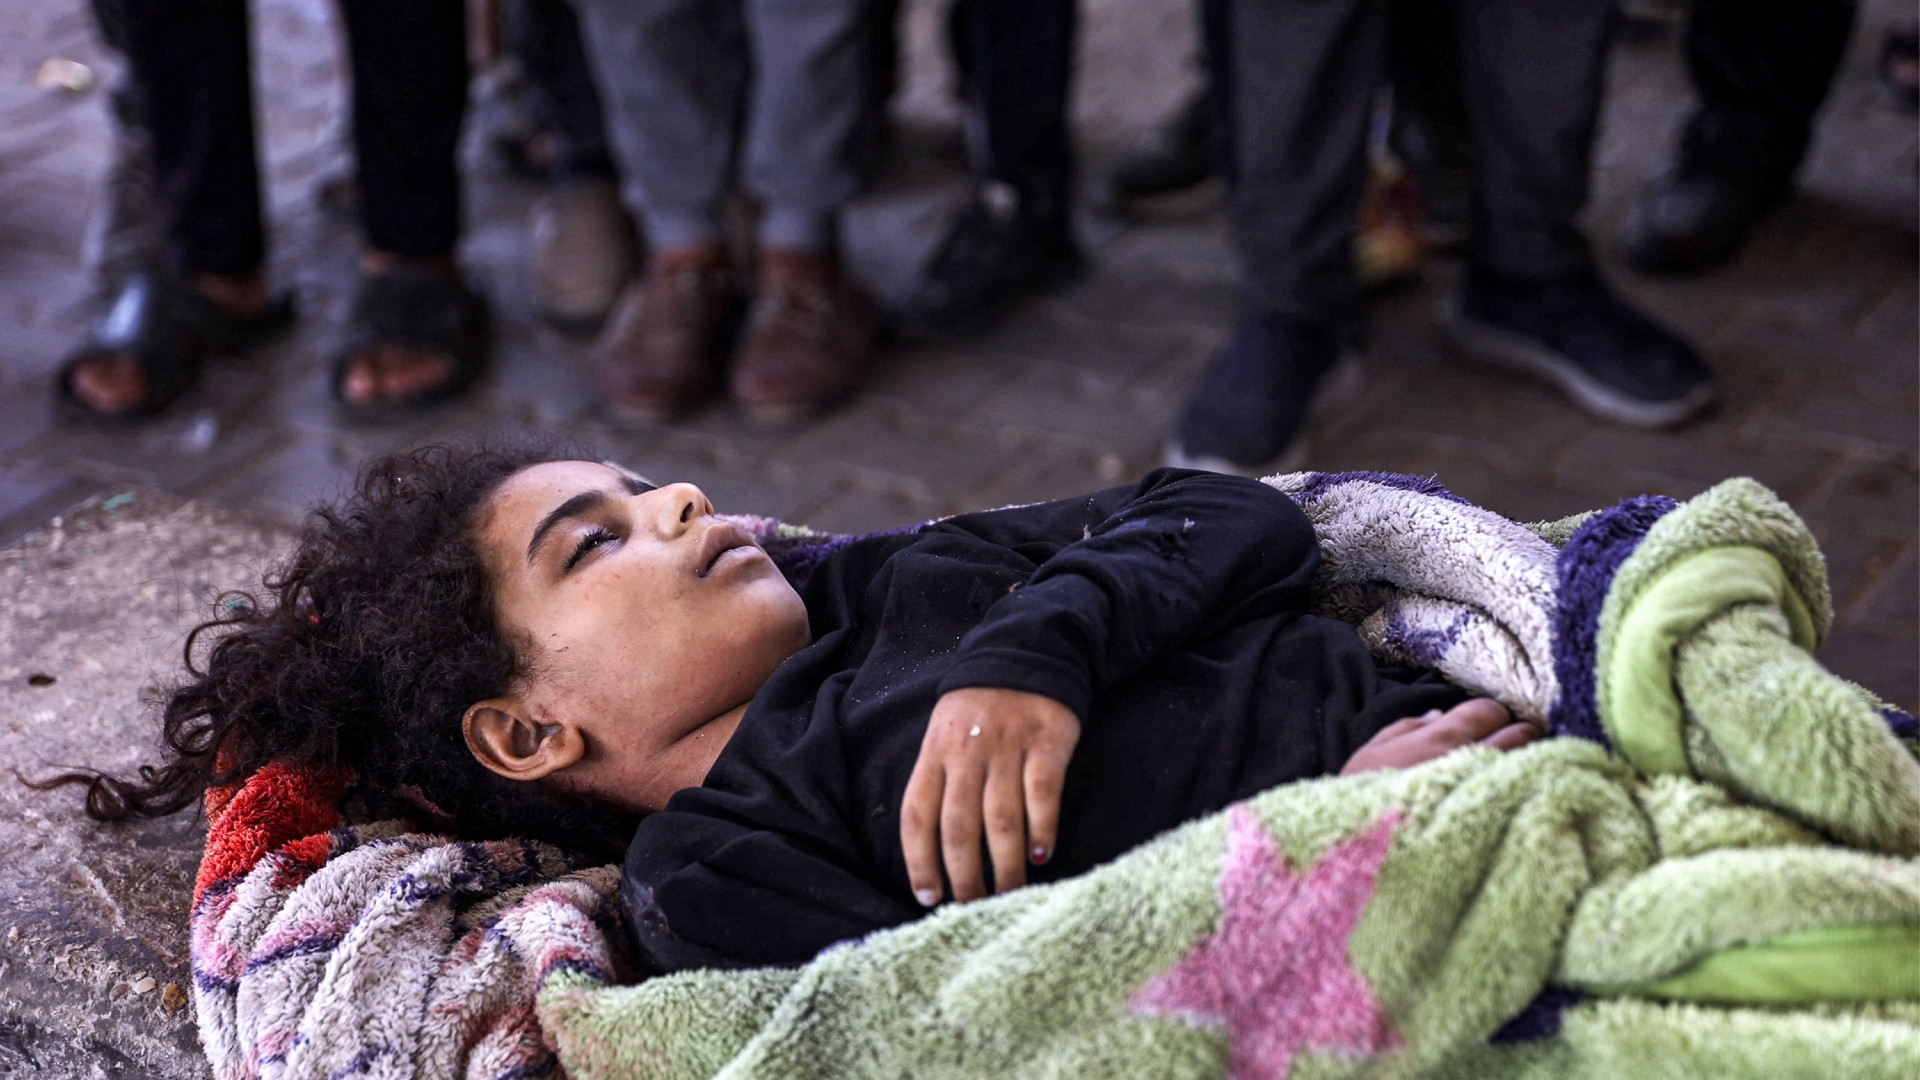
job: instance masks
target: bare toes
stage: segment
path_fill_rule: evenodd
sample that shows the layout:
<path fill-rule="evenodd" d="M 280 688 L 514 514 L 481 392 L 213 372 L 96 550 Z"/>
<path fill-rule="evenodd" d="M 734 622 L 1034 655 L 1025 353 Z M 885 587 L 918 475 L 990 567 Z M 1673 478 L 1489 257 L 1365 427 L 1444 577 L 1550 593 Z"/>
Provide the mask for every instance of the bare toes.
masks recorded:
<path fill-rule="evenodd" d="M 384 396 L 390 400 L 398 400 L 416 396 L 446 384 L 453 376 L 454 370 L 452 360 L 442 353 L 417 351 L 401 348 L 385 349 L 384 377 L 382 384 Z"/>
<path fill-rule="evenodd" d="M 83 359 L 74 364 L 69 379 L 72 393 L 81 403 L 94 412 L 111 415 L 127 411 L 138 406 L 150 393 L 150 383 L 144 370 L 132 359 L 121 355 L 103 355 Z"/>
<path fill-rule="evenodd" d="M 381 382 L 379 368 L 373 351 L 357 354 L 349 360 L 340 378 L 340 392 L 343 398 L 354 405 L 368 405 L 377 399 Z"/>

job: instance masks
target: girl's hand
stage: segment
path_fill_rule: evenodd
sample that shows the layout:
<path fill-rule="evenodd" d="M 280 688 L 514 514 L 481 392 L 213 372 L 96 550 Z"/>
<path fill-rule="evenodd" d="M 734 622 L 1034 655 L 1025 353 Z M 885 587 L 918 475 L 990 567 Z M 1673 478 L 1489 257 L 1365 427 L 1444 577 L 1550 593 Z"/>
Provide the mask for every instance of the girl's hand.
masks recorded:
<path fill-rule="evenodd" d="M 1437 758 L 1459 747 L 1475 743 L 1492 746 L 1505 752 L 1527 744 L 1539 737 L 1542 732 L 1532 723 L 1515 722 L 1506 708 L 1489 697 L 1468 700 L 1446 712 L 1433 711 L 1423 716 L 1404 719 L 1384 728 L 1352 755 L 1341 771 L 1341 776 L 1377 770 L 1406 768 Z"/>
<path fill-rule="evenodd" d="M 1051 698 L 1021 691 L 979 687 L 955 690 L 942 695 L 932 713 L 916 765 L 905 790 L 901 810 L 901 840 L 912 890 L 923 906 L 932 907 L 940 901 L 942 854 L 953 899 L 964 902 L 986 895 L 981 852 L 982 826 L 994 869 L 994 891 L 1001 894 L 1024 884 L 1027 859 L 1043 864 L 1054 850 L 1064 775 L 1081 731 L 1074 712 Z"/>

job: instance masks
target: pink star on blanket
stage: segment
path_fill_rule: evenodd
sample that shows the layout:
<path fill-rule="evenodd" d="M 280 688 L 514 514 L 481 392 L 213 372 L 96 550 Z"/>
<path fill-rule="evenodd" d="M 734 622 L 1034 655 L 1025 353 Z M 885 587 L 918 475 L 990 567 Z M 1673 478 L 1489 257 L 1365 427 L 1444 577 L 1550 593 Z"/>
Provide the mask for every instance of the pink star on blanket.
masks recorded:
<path fill-rule="evenodd" d="M 1366 983 L 1352 968 L 1348 955 L 1348 939 L 1376 889 L 1376 878 L 1401 815 L 1392 812 L 1364 834 L 1335 845 L 1304 876 L 1290 871 L 1279 848 L 1250 810 L 1238 805 L 1230 811 L 1227 847 L 1219 888 L 1223 913 L 1217 931 L 1199 941 L 1179 963 L 1150 981 L 1130 1002 L 1134 1011 L 1226 1029 L 1230 1042 L 1230 1080 L 1287 1077 L 1297 1053 L 1329 1050 L 1366 1056 L 1395 1048 L 1401 1043 Z"/>

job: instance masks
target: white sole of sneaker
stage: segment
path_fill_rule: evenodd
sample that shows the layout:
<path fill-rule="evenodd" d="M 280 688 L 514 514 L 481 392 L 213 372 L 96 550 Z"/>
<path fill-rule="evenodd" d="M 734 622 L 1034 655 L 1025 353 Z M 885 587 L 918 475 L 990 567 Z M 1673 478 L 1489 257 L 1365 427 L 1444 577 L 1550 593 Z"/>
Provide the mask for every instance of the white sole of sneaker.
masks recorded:
<path fill-rule="evenodd" d="M 1643 428 L 1668 428 L 1690 419 L 1714 401 L 1713 387 L 1704 384 L 1681 398 L 1663 402 L 1652 402 L 1632 397 L 1597 380 L 1567 358 L 1523 336 L 1461 314 L 1453 297 L 1441 302 L 1436 320 L 1444 343 L 1459 359 L 1485 367 L 1532 376 L 1556 386 L 1582 409 L 1601 419 Z"/>

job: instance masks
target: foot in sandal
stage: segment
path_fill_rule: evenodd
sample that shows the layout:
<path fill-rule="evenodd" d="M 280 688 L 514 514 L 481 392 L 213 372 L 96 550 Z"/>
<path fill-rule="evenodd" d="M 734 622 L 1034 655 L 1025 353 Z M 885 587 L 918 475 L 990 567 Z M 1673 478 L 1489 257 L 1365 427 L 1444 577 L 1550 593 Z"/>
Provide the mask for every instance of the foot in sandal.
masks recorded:
<path fill-rule="evenodd" d="M 202 359 L 209 355 L 241 352 L 284 328 L 294 316 L 291 295 L 272 295 L 259 274 L 236 276 L 199 274 L 184 282 L 170 275 L 143 273 L 128 277 L 108 312 L 64 362 L 57 382 L 58 404 L 74 418 L 122 421 L 158 414 L 197 383 Z"/>
<path fill-rule="evenodd" d="M 450 257 L 416 260 L 371 251 L 361 258 L 361 272 L 341 346 L 337 349 L 332 378 L 335 397 L 348 412 L 370 418 L 423 407 L 460 394 L 478 377 L 486 361 L 490 321 L 485 301 L 467 285 Z"/>

